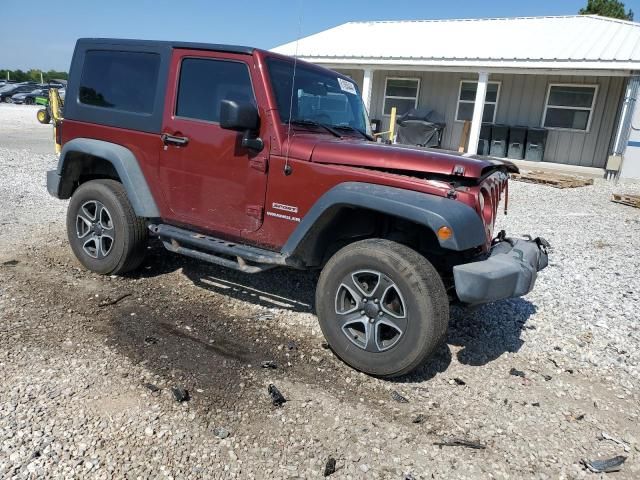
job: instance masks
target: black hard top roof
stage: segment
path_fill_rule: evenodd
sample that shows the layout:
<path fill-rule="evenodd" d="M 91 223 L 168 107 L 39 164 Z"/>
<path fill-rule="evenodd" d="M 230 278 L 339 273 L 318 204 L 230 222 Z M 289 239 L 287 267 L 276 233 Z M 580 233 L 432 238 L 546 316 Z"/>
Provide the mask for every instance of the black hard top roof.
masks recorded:
<path fill-rule="evenodd" d="M 219 51 L 223 52 L 245 54 L 252 54 L 256 49 L 252 47 L 234 45 L 202 43 L 194 42 L 167 41 L 151 40 L 123 39 L 109 38 L 79 38 L 77 44 L 86 44 L 110 46 L 126 46 L 149 47 L 164 47 L 200 50 Z"/>

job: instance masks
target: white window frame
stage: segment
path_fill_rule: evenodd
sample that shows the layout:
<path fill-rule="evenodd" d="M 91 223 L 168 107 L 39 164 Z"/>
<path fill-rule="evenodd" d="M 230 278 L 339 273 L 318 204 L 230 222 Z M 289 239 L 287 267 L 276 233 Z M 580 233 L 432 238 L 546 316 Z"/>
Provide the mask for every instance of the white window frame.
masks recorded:
<path fill-rule="evenodd" d="M 458 116 L 460 103 L 468 103 L 475 104 L 475 100 L 461 100 L 460 95 L 461 97 L 462 83 L 474 83 L 478 84 L 478 80 L 470 79 L 462 79 L 460 82 L 457 100 L 455 116 L 455 122 L 462 123 L 466 120 L 458 120 Z M 484 110 L 484 106 L 488 104 L 490 105 L 494 105 L 494 110 L 493 117 L 490 123 L 495 123 L 500 97 L 501 89 L 501 81 L 496 80 L 494 81 L 488 81 L 486 85 L 493 84 L 497 84 L 498 86 L 495 102 L 491 101 L 486 101 L 486 93 L 485 96 L 485 100 L 483 106 L 483 112 Z"/>
<path fill-rule="evenodd" d="M 414 100 L 414 108 L 417 108 L 420 93 L 421 79 L 420 77 L 385 77 L 384 95 L 383 100 L 382 113 L 384 117 L 390 117 L 390 114 L 384 113 L 386 109 L 386 102 L 388 98 L 391 99 Z M 387 88 L 389 80 L 402 80 L 417 81 L 417 89 L 415 99 L 414 97 L 394 96 L 386 96 Z"/>
<path fill-rule="evenodd" d="M 587 84 L 565 83 L 549 83 L 545 100 L 545 105 L 542 117 L 541 127 L 549 130 L 574 132 L 589 133 L 592 121 L 599 88 L 599 84 Z M 594 92 L 591 107 L 576 107 L 549 105 L 550 92 L 552 87 L 581 87 L 594 88 Z M 545 127 L 547 112 L 548 108 L 574 110 L 583 110 L 589 112 L 589 118 L 585 129 L 564 128 L 558 127 Z"/>

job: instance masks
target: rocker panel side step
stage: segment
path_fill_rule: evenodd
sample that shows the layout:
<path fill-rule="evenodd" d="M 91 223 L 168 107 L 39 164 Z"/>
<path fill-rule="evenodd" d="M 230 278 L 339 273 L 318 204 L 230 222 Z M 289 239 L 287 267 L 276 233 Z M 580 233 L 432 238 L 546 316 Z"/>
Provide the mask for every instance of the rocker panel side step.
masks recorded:
<path fill-rule="evenodd" d="M 163 241 L 164 246 L 169 251 L 200 260 L 232 269 L 241 271 L 247 273 L 259 273 L 276 267 L 278 265 L 248 265 L 239 257 L 237 257 L 238 261 L 236 261 L 200 251 L 180 246 L 179 243 L 174 240 L 172 241 Z"/>
<path fill-rule="evenodd" d="M 150 231 L 161 238 L 166 248 L 172 251 L 203 260 L 248 272 L 262 271 L 278 265 L 287 266 L 287 256 L 280 253 L 227 241 L 195 232 L 165 224 L 149 225 Z M 239 258 L 238 262 L 218 257 L 215 255 L 225 255 Z M 255 266 L 246 264 L 243 259 L 260 265 Z M 195 247 L 197 250 L 188 247 Z"/>

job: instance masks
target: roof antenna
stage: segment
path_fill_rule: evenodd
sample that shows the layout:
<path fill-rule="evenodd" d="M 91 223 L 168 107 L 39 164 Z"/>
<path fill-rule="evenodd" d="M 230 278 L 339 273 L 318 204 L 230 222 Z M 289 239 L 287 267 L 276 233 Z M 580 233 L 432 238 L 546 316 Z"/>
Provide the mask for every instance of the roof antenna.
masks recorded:
<path fill-rule="evenodd" d="M 289 155 L 291 143 L 290 141 L 291 133 L 291 126 L 294 94 L 295 90 L 295 83 L 299 41 L 302 33 L 302 6 L 303 0 L 299 0 L 299 13 L 298 34 L 296 40 L 294 58 L 294 64 L 293 69 L 290 102 L 289 116 L 287 124 L 287 150 L 285 158 L 285 165 L 283 171 L 286 176 L 290 175 L 292 172 L 292 168 L 289 162 Z"/>

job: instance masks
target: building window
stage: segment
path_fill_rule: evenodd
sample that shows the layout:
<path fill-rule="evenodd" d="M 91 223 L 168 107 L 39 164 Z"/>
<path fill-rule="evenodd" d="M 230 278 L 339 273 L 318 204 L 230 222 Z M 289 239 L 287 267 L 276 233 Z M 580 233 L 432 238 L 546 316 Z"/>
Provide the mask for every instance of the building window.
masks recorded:
<path fill-rule="evenodd" d="M 589 131 L 590 124 L 597 93 L 597 85 L 554 84 L 550 84 L 548 90 L 542 126 L 547 128 L 583 131 Z"/>
<path fill-rule="evenodd" d="M 413 108 L 417 107 L 420 83 L 420 79 L 416 78 L 386 78 L 385 86 L 384 107 L 383 111 L 384 115 L 390 115 L 392 107 L 396 107 L 396 111 L 397 115 L 401 115 Z"/>
<path fill-rule="evenodd" d="M 456 117 L 456 121 L 471 121 L 472 119 L 478 82 L 474 81 L 462 80 L 460 85 Z M 494 123 L 498 104 L 500 89 L 500 82 L 488 82 L 487 85 L 482 122 Z"/>
<path fill-rule="evenodd" d="M 178 117 L 215 122 L 219 122 L 220 105 L 222 100 L 230 100 L 255 103 L 249 70 L 246 64 L 240 62 L 199 58 L 185 58 L 182 62 L 180 73 L 176 111 Z"/>

